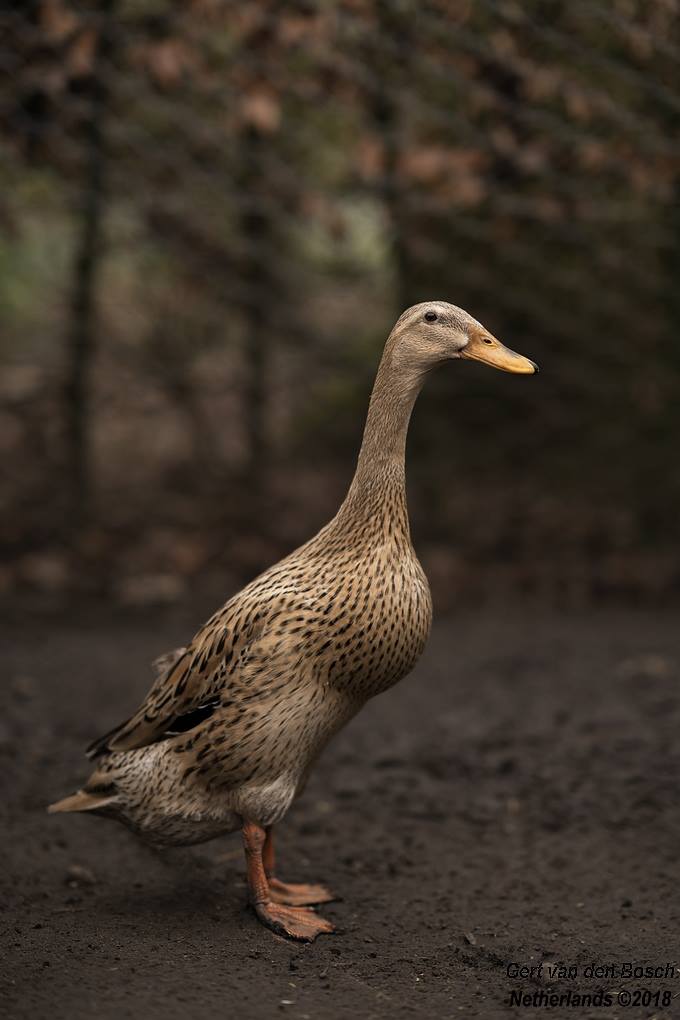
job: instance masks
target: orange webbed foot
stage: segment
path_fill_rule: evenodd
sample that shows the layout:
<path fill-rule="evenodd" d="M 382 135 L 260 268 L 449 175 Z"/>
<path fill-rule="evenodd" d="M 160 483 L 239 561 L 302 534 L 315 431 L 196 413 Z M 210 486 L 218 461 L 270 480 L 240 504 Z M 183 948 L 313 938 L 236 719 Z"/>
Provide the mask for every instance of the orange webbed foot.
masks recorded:
<path fill-rule="evenodd" d="M 260 921 L 276 933 L 295 940 L 306 942 L 311 942 L 321 934 L 332 934 L 335 930 L 331 922 L 319 916 L 312 910 L 302 906 L 289 906 L 271 901 L 255 904 L 254 909 Z"/>
<path fill-rule="evenodd" d="M 337 897 L 327 888 L 321 884 L 295 883 L 287 883 L 270 876 L 268 880 L 271 902 L 291 906 L 305 906 L 335 901 Z"/>

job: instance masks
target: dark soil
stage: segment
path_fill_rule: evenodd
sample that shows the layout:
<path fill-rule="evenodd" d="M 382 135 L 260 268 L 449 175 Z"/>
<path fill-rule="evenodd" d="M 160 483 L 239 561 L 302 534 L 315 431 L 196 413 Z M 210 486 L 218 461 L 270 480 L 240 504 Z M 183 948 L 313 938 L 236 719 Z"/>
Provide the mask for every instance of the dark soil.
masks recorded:
<path fill-rule="evenodd" d="M 96 610 L 64 622 L 39 620 L 4 624 L 5 706 L 0 717 L 0 757 L 3 779 L 1 1014 L 4 1018 L 248 1018 L 493 1017 L 499 1016 L 640 1017 L 680 1015 L 680 979 L 585 978 L 587 965 L 679 964 L 680 896 L 678 889 L 680 734 L 680 634 L 674 617 L 621 611 L 584 617 L 479 610 L 437 625 L 426 655 L 410 679 L 369 705 L 332 745 L 278 835 L 282 876 L 327 881 L 344 899 L 322 909 L 343 931 L 306 946 L 285 941 L 259 926 L 246 905 L 239 838 L 235 837 L 188 850 L 153 853 L 118 824 L 81 816 L 47 817 L 44 805 L 76 788 L 88 771 L 82 747 L 135 708 L 150 681 L 149 660 L 185 639 L 203 615 L 194 609 L 189 620 L 176 613 L 125 620 Z M 612 1007 L 510 1008 L 510 992 L 519 989 L 612 994 Z M 507 966 L 558 961 L 580 968 L 578 978 L 511 980 Z M 620 1008 L 615 993 L 640 987 L 672 991 L 672 1007 Z"/>

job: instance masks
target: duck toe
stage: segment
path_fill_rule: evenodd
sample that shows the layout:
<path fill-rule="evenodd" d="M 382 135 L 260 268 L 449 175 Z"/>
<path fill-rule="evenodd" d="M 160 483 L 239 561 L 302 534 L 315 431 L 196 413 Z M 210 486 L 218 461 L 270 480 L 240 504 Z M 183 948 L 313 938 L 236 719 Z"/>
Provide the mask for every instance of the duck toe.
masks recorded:
<path fill-rule="evenodd" d="M 305 906 L 331 902 L 338 899 L 328 888 L 321 884 L 297 883 L 289 883 L 270 877 L 268 881 L 271 901 L 280 904 L 292 906 Z"/>
<path fill-rule="evenodd" d="M 331 934 L 336 930 L 331 922 L 317 914 L 312 910 L 303 906 L 291 906 L 271 901 L 255 904 L 254 908 L 259 920 L 277 934 L 299 941 L 311 942 L 321 934 Z"/>

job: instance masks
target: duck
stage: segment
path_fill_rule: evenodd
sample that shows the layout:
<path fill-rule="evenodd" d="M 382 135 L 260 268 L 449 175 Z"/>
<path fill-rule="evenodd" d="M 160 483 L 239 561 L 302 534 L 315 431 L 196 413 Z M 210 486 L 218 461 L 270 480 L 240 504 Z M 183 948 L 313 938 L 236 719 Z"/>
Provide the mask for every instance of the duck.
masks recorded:
<path fill-rule="evenodd" d="M 50 813 L 79 812 L 116 819 L 155 846 L 190 845 L 240 831 L 242 835 L 249 901 L 259 921 L 279 935 L 306 943 L 335 931 L 334 925 L 313 908 L 335 898 L 325 885 L 283 882 L 275 872 L 274 830 L 304 788 L 313 765 L 330 740 L 372 698 L 384 692 L 410 673 L 425 648 L 433 617 L 430 588 L 411 541 L 405 489 L 405 441 L 414 404 L 428 374 L 448 361 L 474 360 L 513 374 L 535 374 L 536 363 L 508 348 L 463 309 L 442 300 L 414 304 L 401 315 L 386 340 L 371 395 L 355 472 L 339 511 L 315 536 L 247 584 L 204 624 L 188 643 L 155 662 L 155 680 L 137 711 L 86 749 L 95 769 L 80 790 L 48 807 Z"/>

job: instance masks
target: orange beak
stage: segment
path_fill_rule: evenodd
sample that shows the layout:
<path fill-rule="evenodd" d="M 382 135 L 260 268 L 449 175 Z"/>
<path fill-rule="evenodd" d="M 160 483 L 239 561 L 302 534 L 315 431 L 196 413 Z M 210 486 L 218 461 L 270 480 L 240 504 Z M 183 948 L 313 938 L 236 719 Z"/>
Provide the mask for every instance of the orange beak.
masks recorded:
<path fill-rule="evenodd" d="M 534 374 L 538 372 L 538 366 L 531 360 L 513 351 L 506 347 L 490 334 L 484 331 L 475 330 L 470 332 L 468 345 L 459 353 L 461 358 L 479 361 L 503 371 L 519 374 Z"/>

